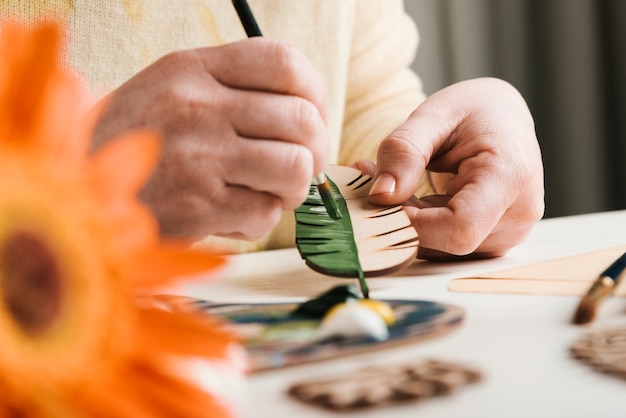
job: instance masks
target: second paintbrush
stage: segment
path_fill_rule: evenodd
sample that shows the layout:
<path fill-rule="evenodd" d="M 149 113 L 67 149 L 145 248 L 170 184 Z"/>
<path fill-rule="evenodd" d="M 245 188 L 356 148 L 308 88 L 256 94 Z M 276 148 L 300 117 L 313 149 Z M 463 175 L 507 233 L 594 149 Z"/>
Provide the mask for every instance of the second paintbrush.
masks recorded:
<path fill-rule="evenodd" d="M 333 195 L 331 187 L 324 173 L 321 173 L 314 177 L 312 182 L 317 188 L 319 192 L 325 208 L 329 216 L 334 219 L 338 219 L 342 216 L 336 201 Z M 246 33 L 248 37 L 262 36 L 262 33 L 246 0 L 233 0 L 233 4 Z"/>
<path fill-rule="evenodd" d="M 626 253 L 624 253 L 603 272 L 598 277 L 589 290 L 584 296 L 580 302 L 575 313 L 573 320 L 574 324 L 582 324 L 590 322 L 595 316 L 597 308 L 601 301 L 614 292 L 617 285 L 626 268 Z"/>

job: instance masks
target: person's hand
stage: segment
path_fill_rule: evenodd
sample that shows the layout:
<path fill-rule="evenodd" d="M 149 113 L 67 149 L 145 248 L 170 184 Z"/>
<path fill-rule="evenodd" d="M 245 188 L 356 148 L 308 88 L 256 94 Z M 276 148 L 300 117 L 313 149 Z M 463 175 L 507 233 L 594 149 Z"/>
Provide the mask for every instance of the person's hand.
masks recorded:
<path fill-rule="evenodd" d="M 328 142 L 326 126 L 326 89 L 321 79 L 305 57 L 294 48 L 283 43 L 265 38 L 254 38 L 218 47 L 181 51 L 169 54 L 137 74 L 110 95 L 108 104 L 94 135 L 95 146 L 122 132 L 135 128 L 154 128 L 161 134 L 164 140 L 163 154 L 158 168 L 140 197 L 150 205 L 158 219 L 163 234 L 197 239 L 209 234 L 226 237 L 251 240 L 260 238 L 276 225 L 283 210 L 290 210 L 298 206 L 307 196 L 312 176 L 322 171 L 328 159 Z"/>
<path fill-rule="evenodd" d="M 512 86 L 501 80 L 486 78 L 457 83 L 436 93 L 424 101 L 411 115 L 408 120 L 384 139 L 379 148 L 376 165 L 362 161 L 358 163 L 359 168 L 376 172 L 369 199 L 372 203 L 384 205 L 406 203 L 406 209 L 419 235 L 419 258 L 435 258 L 470 255 L 489 257 L 502 255 L 527 237 L 536 221 L 542 217 L 544 209 L 543 166 L 532 117 L 524 100 Z M 417 199 L 412 197 L 426 169 L 430 170 L 438 195 Z"/>

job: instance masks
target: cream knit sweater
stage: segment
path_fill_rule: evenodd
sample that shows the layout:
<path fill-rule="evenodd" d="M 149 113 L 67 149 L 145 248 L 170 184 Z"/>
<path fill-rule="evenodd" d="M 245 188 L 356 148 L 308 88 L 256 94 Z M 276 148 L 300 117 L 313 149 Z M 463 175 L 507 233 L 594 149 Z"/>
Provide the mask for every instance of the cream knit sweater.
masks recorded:
<path fill-rule="evenodd" d="M 410 69 L 417 43 L 417 33 L 414 23 L 404 12 L 402 0 L 249 0 L 250 5 L 265 36 L 285 40 L 304 51 L 326 82 L 328 90 L 328 127 L 331 140 L 331 162 L 344 165 L 361 158 L 375 160 L 377 145 L 391 130 L 403 122 L 424 97 L 419 80 Z M 4 19 L 10 16 L 19 18 L 30 26 L 53 16 L 67 22 L 69 37 L 64 57 L 67 68 L 80 73 L 86 82 L 88 102 L 93 102 L 112 90 L 163 55 L 174 50 L 217 45 L 242 39 L 246 36 L 230 1 L 226 0 L 0 0 L 0 16 Z M 286 213 L 280 226 L 261 242 L 247 243 L 207 239 L 236 251 L 245 251 L 294 245 L 294 221 L 291 213 Z M 425 178 L 418 196 L 433 192 Z"/>

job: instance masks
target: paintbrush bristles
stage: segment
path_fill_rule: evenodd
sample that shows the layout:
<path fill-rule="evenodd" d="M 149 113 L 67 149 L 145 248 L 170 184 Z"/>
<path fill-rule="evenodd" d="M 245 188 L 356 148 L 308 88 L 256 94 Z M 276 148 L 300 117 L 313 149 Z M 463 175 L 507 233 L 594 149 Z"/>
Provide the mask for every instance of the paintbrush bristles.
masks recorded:
<path fill-rule="evenodd" d="M 573 321 L 574 324 L 582 324 L 590 322 L 595 316 L 597 308 L 601 301 L 611 294 L 615 286 L 614 280 L 608 276 L 601 276 L 592 286 L 588 292 L 583 298 L 579 304 L 574 316 Z"/>
<path fill-rule="evenodd" d="M 578 325 L 585 324 L 590 322 L 594 319 L 596 312 L 597 307 L 596 300 L 586 295 L 580 302 L 575 312 L 573 319 L 573 323 Z"/>
<path fill-rule="evenodd" d="M 342 217 L 342 216 L 337 203 L 333 195 L 332 190 L 328 181 L 326 181 L 316 186 L 320 194 L 323 203 L 329 215 L 333 219 L 338 219 Z"/>
<path fill-rule="evenodd" d="M 604 271 L 593 284 L 581 301 L 575 313 L 573 320 L 574 324 L 581 324 L 589 322 L 594 318 L 597 307 L 603 299 L 613 293 L 621 277 L 626 269 L 626 251 Z"/>

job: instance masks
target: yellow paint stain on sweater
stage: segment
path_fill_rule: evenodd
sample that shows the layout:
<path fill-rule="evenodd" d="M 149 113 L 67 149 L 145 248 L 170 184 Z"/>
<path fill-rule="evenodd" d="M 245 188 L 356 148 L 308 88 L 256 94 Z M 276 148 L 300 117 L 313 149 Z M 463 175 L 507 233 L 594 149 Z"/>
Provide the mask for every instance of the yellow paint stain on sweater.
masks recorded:
<path fill-rule="evenodd" d="M 125 11 L 131 22 L 135 27 L 139 26 L 143 18 L 143 4 L 142 0 L 120 0 L 123 6 Z"/>
<path fill-rule="evenodd" d="M 149 51 L 150 49 L 148 42 L 140 35 L 142 32 L 141 27 L 144 20 L 145 9 L 143 0 L 120 0 L 126 14 L 134 31 L 139 37 L 138 43 L 139 51 L 143 65 L 147 65 L 151 63 L 153 59 Z"/>
<path fill-rule="evenodd" d="M 224 43 L 224 41 L 221 36 L 219 32 L 217 22 L 210 8 L 204 2 L 200 1 L 196 1 L 196 8 L 198 11 L 198 16 L 200 17 L 202 26 L 206 31 L 212 44 L 216 45 L 220 45 Z"/>

